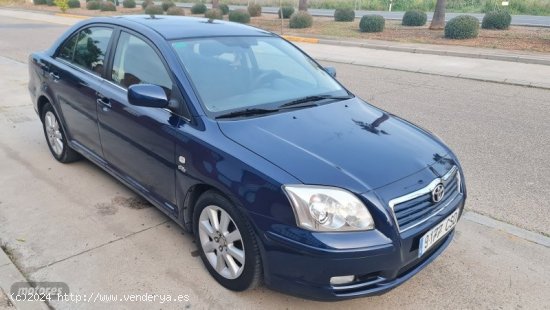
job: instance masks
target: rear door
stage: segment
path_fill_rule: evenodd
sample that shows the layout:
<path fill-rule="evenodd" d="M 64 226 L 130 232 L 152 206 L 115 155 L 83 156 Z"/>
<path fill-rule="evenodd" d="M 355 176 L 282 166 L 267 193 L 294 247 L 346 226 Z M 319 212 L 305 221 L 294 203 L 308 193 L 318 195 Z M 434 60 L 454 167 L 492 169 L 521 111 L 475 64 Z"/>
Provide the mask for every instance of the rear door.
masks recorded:
<path fill-rule="evenodd" d="M 127 90 L 130 85 L 142 83 L 153 84 L 162 86 L 170 100 L 181 103 L 181 96 L 170 75 L 160 55 L 151 43 L 144 38 L 137 34 L 125 31 L 121 31 L 115 46 L 110 73 L 107 78 L 109 82 L 104 83 L 101 96 L 102 100 L 98 113 L 104 157 L 112 167 L 126 179 L 150 198 L 156 199 L 158 203 L 173 212 L 176 212 L 175 173 L 176 175 L 175 140 L 178 129 L 185 122 L 177 114 L 168 109 L 132 106 L 127 99 Z"/>
<path fill-rule="evenodd" d="M 49 85 L 53 90 L 68 132 L 69 139 L 83 150 L 99 159 L 103 155 L 99 135 L 97 112 L 97 94 L 100 90 L 103 83 L 104 66 L 113 32 L 113 28 L 106 26 L 92 26 L 79 31 L 72 36 L 62 45 L 49 69 Z"/>

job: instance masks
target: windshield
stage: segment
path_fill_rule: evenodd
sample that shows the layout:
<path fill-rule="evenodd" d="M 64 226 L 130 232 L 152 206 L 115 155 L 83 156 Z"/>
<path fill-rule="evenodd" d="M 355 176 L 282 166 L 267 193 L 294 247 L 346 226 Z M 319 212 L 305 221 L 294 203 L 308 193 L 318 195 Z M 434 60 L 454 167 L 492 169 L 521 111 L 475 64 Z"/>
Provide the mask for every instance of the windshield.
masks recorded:
<path fill-rule="evenodd" d="M 217 115 L 229 112 L 249 109 L 268 108 L 277 108 L 281 105 L 297 99 L 312 96 L 347 96 L 348 92 L 339 85 L 333 78 L 314 62 L 301 52 L 286 41 L 276 37 L 212 37 L 181 40 L 172 42 L 173 47 L 187 71 L 204 106 L 209 112 Z"/>

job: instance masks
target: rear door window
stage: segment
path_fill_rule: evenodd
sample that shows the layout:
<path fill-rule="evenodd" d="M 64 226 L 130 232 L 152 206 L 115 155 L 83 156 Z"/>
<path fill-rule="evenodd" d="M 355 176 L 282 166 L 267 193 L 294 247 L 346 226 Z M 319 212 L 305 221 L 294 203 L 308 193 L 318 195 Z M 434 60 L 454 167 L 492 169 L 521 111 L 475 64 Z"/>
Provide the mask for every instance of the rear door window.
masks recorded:
<path fill-rule="evenodd" d="M 74 55 L 72 58 L 72 62 L 85 69 L 90 71 L 95 74 L 102 76 L 105 57 L 110 39 L 113 31 L 111 28 L 103 27 L 91 27 L 80 31 L 75 46 Z"/>

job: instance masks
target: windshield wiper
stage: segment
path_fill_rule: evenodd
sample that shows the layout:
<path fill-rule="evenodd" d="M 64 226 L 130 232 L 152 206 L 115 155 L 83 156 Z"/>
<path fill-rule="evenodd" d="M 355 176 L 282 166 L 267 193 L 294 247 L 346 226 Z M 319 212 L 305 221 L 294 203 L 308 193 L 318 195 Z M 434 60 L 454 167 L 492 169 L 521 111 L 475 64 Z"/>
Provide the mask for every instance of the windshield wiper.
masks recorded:
<path fill-rule="evenodd" d="M 344 100 L 349 99 L 354 97 L 350 96 L 342 96 L 322 95 L 317 95 L 313 96 L 309 96 L 290 101 L 279 106 L 282 108 L 299 105 L 305 103 L 319 101 L 327 99 L 338 100 Z"/>
<path fill-rule="evenodd" d="M 242 116 L 248 116 L 266 114 L 276 112 L 280 109 L 271 109 L 251 108 L 247 108 L 249 109 L 240 110 L 231 112 L 217 116 L 216 119 L 220 119 L 237 117 Z"/>

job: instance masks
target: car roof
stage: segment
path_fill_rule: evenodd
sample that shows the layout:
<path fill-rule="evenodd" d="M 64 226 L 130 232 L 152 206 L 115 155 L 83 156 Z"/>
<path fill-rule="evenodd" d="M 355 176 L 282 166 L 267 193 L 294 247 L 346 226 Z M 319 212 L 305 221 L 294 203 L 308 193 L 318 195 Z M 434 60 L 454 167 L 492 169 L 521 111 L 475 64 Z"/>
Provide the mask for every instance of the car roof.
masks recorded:
<path fill-rule="evenodd" d="M 116 19 L 121 26 L 129 26 L 128 23 L 138 23 L 155 31 L 168 40 L 201 37 L 228 36 L 269 36 L 274 35 L 267 31 L 241 24 L 219 20 L 210 20 L 206 18 L 175 16 L 166 16 L 166 15 L 151 17 L 151 15 L 128 15 L 126 16 L 120 16 L 112 17 L 111 22 Z"/>

